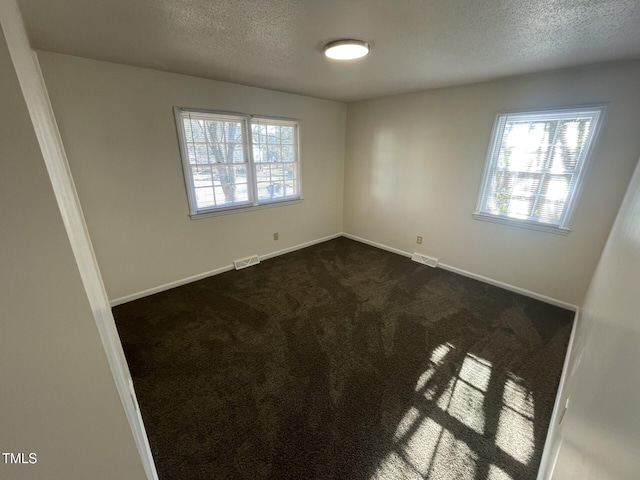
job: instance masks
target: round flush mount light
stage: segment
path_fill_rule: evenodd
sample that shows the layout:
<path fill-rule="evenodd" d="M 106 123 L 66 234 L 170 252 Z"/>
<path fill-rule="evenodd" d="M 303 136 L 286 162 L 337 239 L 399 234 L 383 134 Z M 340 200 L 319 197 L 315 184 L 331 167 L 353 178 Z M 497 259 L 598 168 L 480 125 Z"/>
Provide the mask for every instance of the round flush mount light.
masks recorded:
<path fill-rule="evenodd" d="M 370 47 L 368 43 L 363 41 L 350 39 L 346 40 L 339 40 L 328 43 L 324 48 L 324 54 L 331 59 L 340 60 L 351 60 L 360 58 L 366 56 L 369 52 Z"/>

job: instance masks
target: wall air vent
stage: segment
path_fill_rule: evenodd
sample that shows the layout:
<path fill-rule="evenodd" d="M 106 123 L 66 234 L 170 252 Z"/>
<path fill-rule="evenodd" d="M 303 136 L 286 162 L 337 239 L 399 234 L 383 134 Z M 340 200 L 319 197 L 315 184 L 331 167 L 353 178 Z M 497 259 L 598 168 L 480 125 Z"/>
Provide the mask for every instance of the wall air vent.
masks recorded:
<path fill-rule="evenodd" d="M 246 258 L 235 260 L 234 261 L 234 266 L 236 270 L 238 270 L 251 266 L 261 263 L 257 255 L 253 255 L 251 256 Z"/>
<path fill-rule="evenodd" d="M 434 268 L 437 266 L 438 260 L 438 259 L 414 252 L 411 258 L 414 261 Z"/>

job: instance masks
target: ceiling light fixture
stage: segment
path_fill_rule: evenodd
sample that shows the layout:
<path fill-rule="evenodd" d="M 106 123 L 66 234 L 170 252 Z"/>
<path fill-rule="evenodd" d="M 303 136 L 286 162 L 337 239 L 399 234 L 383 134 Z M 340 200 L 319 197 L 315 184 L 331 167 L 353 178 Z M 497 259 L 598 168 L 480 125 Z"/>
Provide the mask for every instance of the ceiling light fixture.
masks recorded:
<path fill-rule="evenodd" d="M 331 59 L 340 60 L 350 60 L 360 58 L 366 56 L 369 52 L 370 48 L 368 43 L 363 41 L 350 39 L 345 39 L 331 42 L 325 45 L 324 50 L 324 54 Z"/>

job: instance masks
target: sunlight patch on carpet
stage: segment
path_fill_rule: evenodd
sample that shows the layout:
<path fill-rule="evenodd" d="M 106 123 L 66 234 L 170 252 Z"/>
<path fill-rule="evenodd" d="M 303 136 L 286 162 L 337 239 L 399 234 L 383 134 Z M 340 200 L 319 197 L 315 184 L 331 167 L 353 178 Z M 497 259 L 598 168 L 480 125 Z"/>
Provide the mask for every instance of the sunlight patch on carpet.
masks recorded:
<path fill-rule="evenodd" d="M 479 434 L 483 434 L 485 426 L 485 414 L 484 410 L 485 394 L 491 374 L 491 363 L 471 354 L 467 354 L 457 377 L 452 378 L 443 394 L 437 400 L 437 406 L 450 415 Z"/>
<path fill-rule="evenodd" d="M 475 480 L 476 477 L 475 472 L 479 455 L 468 446 L 466 442 L 458 438 L 448 430 L 445 429 L 437 449 L 436 454 L 431 466 L 431 471 L 427 473 L 426 478 L 453 480 Z"/>
<path fill-rule="evenodd" d="M 491 375 L 492 363 L 470 353 L 467 354 L 460 372 L 459 377 L 474 387 L 486 393 Z"/>
<path fill-rule="evenodd" d="M 496 437 L 496 445 L 513 458 L 523 464 L 528 464 L 535 450 L 534 435 L 534 402 L 532 394 L 521 384 L 521 380 L 512 374 L 505 382 L 503 397 L 503 404 L 500 415 Z"/>
<path fill-rule="evenodd" d="M 449 431 L 430 418 L 421 417 L 415 418 L 419 413 L 417 409 L 411 408 L 401 423 L 402 431 L 407 434 L 407 427 L 410 432 L 384 460 L 370 480 L 418 479 L 431 478 L 458 480 L 473 480 L 475 476 L 475 467 L 478 457 L 463 440 L 457 438 Z"/>
<path fill-rule="evenodd" d="M 466 354 L 459 369 L 449 380 L 445 389 L 440 392 L 431 380 L 455 346 L 448 343 L 440 345 L 433 350 L 428 367 L 419 377 L 415 390 L 424 399 L 435 404 L 440 411 L 446 415 L 443 420 L 436 420 L 424 414 L 418 404 L 409 408 L 397 426 L 394 437 L 395 445 L 379 466 L 371 480 L 402 479 L 450 479 L 462 480 L 474 478 L 479 454 L 449 428 L 449 422 L 459 423 L 481 436 L 485 434 L 485 421 L 486 397 L 491 381 L 492 363 L 471 353 Z M 534 416 L 534 403 L 532 394 L 525 388 L 523 379 L 509 373 L 502 387 L 502 399 L 495 441 L 495 445 L 515 460 L 525 465 L 531 460 L 535 448 L 533 420 Z M 512 476 L 496 465 L 491 464 L 487 473 L 488 480 L 512 480 Z"/>
<path fill-rule="evenodd" d="M 484 430 L 485 422 L 483 407 L 484 399 L 484 394 L 480 391 L 467 384 L 459 379 L 452 379 L 447 389 L 437 402 L 438 407 L 445 411 L 450 415 L 479 434 L 483 434 Z"/>
<path fill-rule="evenodd" d="M 513 480 L 513 478 L 501 469 L 495 465 L 491 464 L 489 468 L 489 472 L 488 475 L 487 480 Z"/>
<path fill-rule="evenodd" d="M 396 441 L 400 441 L 410 432 L 412 425 L 413 427 L 420 416 L 420 411 L 415 407 L 411 407 L 403 417 L 398 426 L 395 433 L 394 437 Z"/>
<path fill-rule="evenodd" d="M 430 359 L 432 363 L 436 364 L 440 364 L 447 354 L 455 347 L 449 343 L 445 343 L 447 344 L 442 344 L 435 348 L 432 353 Z"/>
<path fill-rule="evenodd" d="M 418 392 L 422 391 L 426 399 L 433 399 L 437 391 L 436 385 L 431 385 L 427 388 L 433 376 L 437 370 L 437 367 L 442 365 L 445 358 L 450 351 L 455 348 L 452 344 L 448 343 L 440 345 L 433 350 L 430 359 L 430 365 L 420 376 L 416 384 L 415 391 Z"/>

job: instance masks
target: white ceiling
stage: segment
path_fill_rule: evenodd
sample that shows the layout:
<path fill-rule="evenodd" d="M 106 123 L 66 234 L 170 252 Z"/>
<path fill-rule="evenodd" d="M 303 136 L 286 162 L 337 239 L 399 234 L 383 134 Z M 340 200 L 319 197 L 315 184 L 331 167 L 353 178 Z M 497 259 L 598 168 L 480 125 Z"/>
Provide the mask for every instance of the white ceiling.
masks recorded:
<path fill-rule="evenodd" d="M 522 74 L 621 59 L 640 57 L 640 0 L 216 0 L 18 0 L 32 45 L 37 49 L 182 73 L 254 86 L 336 100 L 349 101 Z M 346 37 L 364 39 L 372 45 L 370 56 L 344 64 L 326 59 L 322 53 L 324 43 Z"/>

